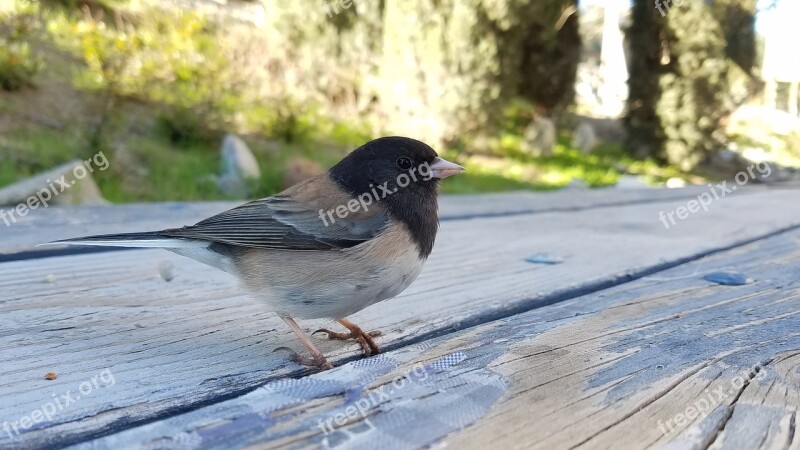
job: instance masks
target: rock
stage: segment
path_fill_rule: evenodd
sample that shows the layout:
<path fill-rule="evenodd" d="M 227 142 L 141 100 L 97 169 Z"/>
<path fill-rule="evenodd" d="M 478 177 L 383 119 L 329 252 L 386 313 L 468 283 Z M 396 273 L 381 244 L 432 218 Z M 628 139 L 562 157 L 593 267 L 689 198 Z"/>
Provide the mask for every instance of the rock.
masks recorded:
<path fill-rule="evenodd" d="M 246 144 L 237 136 L 229 133 L 225 138 L 221 147 L 222 171 L 221 176 L 217 178 L 217 183 L 221 191 L 227 195 L 233 197 L 245 197 L 249 194 L 248 184 L 259 180 L 261 176 L 261 172 L 257 160 L 252 152 Z"/>
<path fill-rule="evenodd" d="M 324 172 L 324 167 L 313 161 L 302 157 L 298 157 L 290 160 L 286 165 L 284 170 L 283 187 L 287 188 L 299 183 Z"/>
<path fill-rule="evenodd" d="M 41 206 L 58 205 L 99 205 L 108 203 L 102 196 L 92 176 L 93 172 L 97 170 L 106 170 L 108 166 L 108 161 L 102 152 L 88 161 L 74 160 L 49 171 L 0 189 L 0 205 L 16 206 L 23 204 L 29 205 L 27 209 L 36 209 Z M 103 164 L 99 164 L 101 156 Z"/>
<path fill-rule="evenodd" d="M 574 119 L 578 124 L 575 129 L 577 133 L 577 129 L 584 123 L 590 126 L 594 134 L 595 142 L 595 146 L 603 144 L 607 144 L 624 145 L 627 139 L 627 132 L 621 119 L 607 118 L 600 118 L 577 115 Z"/>
<path fill-rule="evenodd" d="M 556 128 L 552 120 L 542 117 L 538 117 L 531 122 L 525 131 L 521 145 L 521 150 L 526 153 L 536 156 L 549 156 L 553 154 L 553 150 L 556 140 Z"/>
<path fill-rule="evenodd" d="M 571 147 L 578 149 L 584 154 L 589 154 L 598 144 L 597 136 L 592 125 L 586 120 L 580 122 L 578 126 L 574 130 L 571 141 Z"/>

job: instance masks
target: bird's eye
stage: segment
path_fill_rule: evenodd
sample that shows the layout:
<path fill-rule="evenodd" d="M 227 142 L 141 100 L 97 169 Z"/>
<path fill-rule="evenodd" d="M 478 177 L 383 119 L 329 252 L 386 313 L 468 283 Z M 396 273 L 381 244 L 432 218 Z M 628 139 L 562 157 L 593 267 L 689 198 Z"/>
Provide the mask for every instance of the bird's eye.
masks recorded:
<path fill-rule="evenodd" d="M 412 166 L 412 162 L 409 158 L 405 157 L 400 157 L 397 161 L 397 165 L 400 169 L 405 170 L 409 170 Z"/>

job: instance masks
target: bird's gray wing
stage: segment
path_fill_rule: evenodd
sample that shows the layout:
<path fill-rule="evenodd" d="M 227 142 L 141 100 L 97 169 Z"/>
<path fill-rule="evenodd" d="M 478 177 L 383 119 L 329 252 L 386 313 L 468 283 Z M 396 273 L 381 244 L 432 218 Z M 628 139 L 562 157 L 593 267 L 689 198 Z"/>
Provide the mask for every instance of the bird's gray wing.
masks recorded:
<path fill-rule="evenodd" d="M 271 197 L 250 202 L 202 221 L 192 226 L 162 231 L 163 236 L 194 239 L 237 246 L 294 250 L 327 250 L 348 248 L 372 239 L 385 228 L 388 222 L 388 215 L 377 204 L 366 210 L 349 211 L 344 218 L 325 216 L 326 212 L 346 203 L 351 199 L 329 181 L 314 179 Z M 321 210 L 324 218 L 320 217 Z"/>

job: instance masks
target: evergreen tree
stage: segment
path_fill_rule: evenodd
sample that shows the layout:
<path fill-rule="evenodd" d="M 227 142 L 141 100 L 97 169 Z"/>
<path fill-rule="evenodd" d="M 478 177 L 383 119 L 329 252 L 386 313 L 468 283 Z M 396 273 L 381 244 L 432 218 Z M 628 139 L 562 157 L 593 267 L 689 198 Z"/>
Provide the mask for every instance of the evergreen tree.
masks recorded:
<path fill-rule="evenodd" d="M 489 2 L 478 0 L 387 0 L 384 18 L 383 57 L 380 80 L 387 89 L 382 89 L 380 102 L 394 118 L 406 118 L 406 129 L 414 130 L 442 131 L 433 140 L 453 141 L 468 136 L 484 136 L 492 134 L 499 124 L 503 110 L 512 100 L 525 99 L 547 115 L 560 112 L 574 100 L 574 87 L 581 46 L 578 30 L 578 0 L 500 0 Z M 409 102 L 409 98 L 419 98 L 420 102 Z M 402 126 L 398 120 L 394 126 Z"/>
<path fill-rule="evenodd" d="M 656 110 L 657 104 L 662 92 L 660 82 L 661 77 L 666 71 L 666 66 L 661 62 L 666 30 L 666 20 L 658 13 L 650 0 L 634 0 L 632 7 L 632 18 L 631 25 L 627 32 L 629 54 L 629 93 L 625 123 L 628 130 L 629 146 L 637 157 L 661 157 L 665 138 L 661 120 Z"/>
<path fill-rule="evenodd" d="M 631 48 L 629 112 L 626 119 L 632 147 L 640 156 L 652 156 L 669 162 L 685 170 L 690 170 L 708 160 L 709 156 L 723 147 L 724 138 L 722 130 L 723 119 L 751 93 L 748 73 L 754 65 L 754 0 L 717 0 L 710 5 L 704 2 L 684 2 L 669 9 L 663 18 L 649 0 L 635 0 L 633 11 L 633 24 L 629 32 Z"/>

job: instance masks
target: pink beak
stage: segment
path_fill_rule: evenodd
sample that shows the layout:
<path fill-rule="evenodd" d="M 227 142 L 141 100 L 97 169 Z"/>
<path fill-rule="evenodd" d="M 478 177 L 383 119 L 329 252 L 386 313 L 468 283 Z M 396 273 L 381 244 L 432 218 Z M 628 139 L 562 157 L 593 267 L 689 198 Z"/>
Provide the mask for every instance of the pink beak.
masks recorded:
<path fill-rule="evenodd" d="M 452 176 L 465 171 L 463 167 L 459 165 L 437 157 L 434 161 L 430 166 L 431 173 L 433 178 L 442 179 Z"/>

